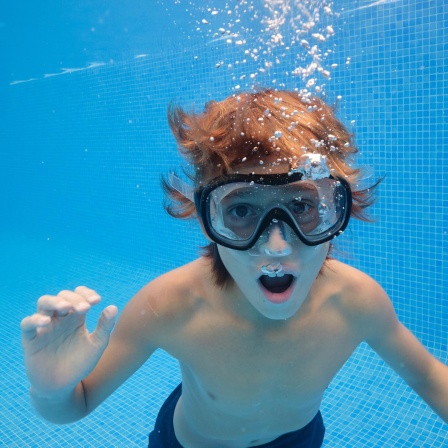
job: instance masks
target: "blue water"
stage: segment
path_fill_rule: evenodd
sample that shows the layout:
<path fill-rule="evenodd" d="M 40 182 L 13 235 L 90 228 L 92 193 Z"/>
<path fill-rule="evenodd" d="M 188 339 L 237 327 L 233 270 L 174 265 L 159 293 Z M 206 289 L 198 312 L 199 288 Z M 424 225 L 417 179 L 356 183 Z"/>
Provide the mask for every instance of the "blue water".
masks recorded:
<path fill-rule="evenodd" d="M 162 401 L 181 378 L 175 361 L 160 350 L 133 377 L 87 419 L 74 425 L 59 427 L 43 422 L 31 412 L 27 393 L 28 383 L 23 371 L 18 325 L 23 316 L 33 312 L 36 300 L 42 294 L 86 284 L 100 292 L 104 305 L 115 303 L 121 310 L 128 299 L 152 278 L 198 256 L 196 247 L 204 242 L 196 224 L 175 221 L 164 214 L 158 177 L 180 163 L 166 121 L 166 108 L 171 100 L 200 109 L 209 99 L 221 99 L 249 81 L 240 75 L 254 72 L 256 63 L 242 54 L 240 49 L 195 28 L 204 11 L 181 2 L 117 1 L 107 2 L 43 2 L 0 6 L 0 101 L 0 201 L 3 210 L 0 222 L 0 346 L 2 390 L 0 397 L 0 445 L 27 447 L 142 447 Z M 375 176 L 386 175 L 372 211 L 376 223 L 352 223 L 339 241 L 340 258 L 366 272 L 382 284 L 391 297 L 400 318 L 436 357 L 447 363 L 448 323 L 447 227 L 448 193 L 446 138 L 447 52 L 447 11 L 443 1 L 336 2 L 332 10 L 346 11 L 332 21 L 336 32 L 331 63 L 338 63 L 325 87 L 330 103 L 341 95 L 338 115 L 355 133 L 361 151 L 359 162 L 374 167 Z M 322 411 L 327 428 L 325 447 L 448 447 L 448 427 L 363 343 L 336 377 L 324 397 Z M 300 86 L 300 81 L 284 73 L 296 67 L 295 53 L 279 49 L 280 63 L 256 79 L 261 85 Z M 261 33 L 254 24 L 247 41 L 254 47 Z M 94 309 L 88 319 L 92 329 L 100 312 Z"/>

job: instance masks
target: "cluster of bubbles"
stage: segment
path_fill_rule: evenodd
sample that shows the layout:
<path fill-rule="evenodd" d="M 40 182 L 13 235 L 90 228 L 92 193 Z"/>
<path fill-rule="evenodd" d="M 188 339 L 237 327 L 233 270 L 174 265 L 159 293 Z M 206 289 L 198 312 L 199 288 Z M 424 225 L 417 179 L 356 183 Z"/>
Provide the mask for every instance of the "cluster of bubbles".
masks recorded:
<path fill-rule="evenodd" d="M 213 66 L 217 69 L 227 69 L 232 77 L 233 89 L 237 92 L 241 87 L 251 88 L 257 85 L 263 77 L 279 87 L 285 86 L 281 80 L 293 78 L 293 82 L 308 90 L 320 93 L 338 64 L 329 62 L 333 57 L 334 50 L 335 20 L 339 17 L 339 13 L 333 11 L 333 3 L 328 0 L 232 0 L 225 2 L 216 0 L 205 3 L 195 3 L 190 1 L 187 9 L 193 21 L 192 27 L 206 44 L 217 50 Z M 222 51 L 221 43 L 233 47 L 230 52 Z M 232 54 L 233 59 L 225 60 L 226 54 Z M 349 57 L 344 64 L 350 64 Z"/>

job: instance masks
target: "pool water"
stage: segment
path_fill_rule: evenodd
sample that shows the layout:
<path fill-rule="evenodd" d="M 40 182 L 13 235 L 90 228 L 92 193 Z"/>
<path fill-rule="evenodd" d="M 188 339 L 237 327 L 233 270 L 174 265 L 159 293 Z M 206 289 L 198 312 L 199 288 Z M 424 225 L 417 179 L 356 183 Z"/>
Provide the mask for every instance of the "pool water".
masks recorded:
<path fill-rule="evenodd" d="M 107 13 L 99 4 L 80 4 L 63 9 L 46 2 L 20 21 L 19 6 L 3 7 L 0 28 L 2 59 L 11 63 L 1 76 L 0 167 L 2 213 L 0 239 L 0 345 L 2 388 L 0 399 L 0 445 L 15 447 L 143 447 L 163 400 L 181 379 L 175 360 L 160 350 L 125 384 L 87 419 L 73 425 L 57 426 L 43 422 L 31 410 L 20 345 L 19 322 L 25 315 L 33 313 L 38 296 L 85 284 L 97 290 L 104 299 L 88 316 L 88 327 L 93 329 L 102 306 L 115 303 L 121 310 L 132 295 L 151 279 L 197 256 L 197 246 L 205 243 L 196 223 L 178 222 L 165 215 L 159 177 L 180 163 L 166 120 L 166 109 L 171 100 L 200 109 L 207 102 L 250 87 L 255 72 L 257 84 L 290 88 L 301 86 L 301 79 L 289 74 L 298 65 L 297 52 L 273 46 L 274 64 L 263 72 L 259 62 L 243 51 L 260 45 L 260 30 L 248 34 L 241 46 L 214 35 L 213 16 L 206 9 L 175 2 L 148 6 L 148 2 L 134 1 L 125 7 L 112 1 Z M 351 222 L 347 231 L 338 240 L 338 257 L 377 279 L 391 297 L 401 321 L 412 330 L 432 354 L 448 364 L 448 286 L 447 263 L 448 235 L 448 192 L 446 140 L 447 12 L 443 1 L 335 2 L 331 9 L 341 14 L 330 17 L 334 31 L 325 64 L 331 68 L 331 78 L 320 79 L 330 103 L 339 101 L 338 115 L 355 134 L 360 150 L 359 163 L 374 167 L 373 178 L 386 174 L 372 212 L 376 223 Z M 324 397 L 322 412 L 326 426 L 325 447 L 448 447 L 448 425 L 444 424 L 366 344 L 362 344 L 334 379 Z M 210 28 L 200 28 L 204 16 Z"/>

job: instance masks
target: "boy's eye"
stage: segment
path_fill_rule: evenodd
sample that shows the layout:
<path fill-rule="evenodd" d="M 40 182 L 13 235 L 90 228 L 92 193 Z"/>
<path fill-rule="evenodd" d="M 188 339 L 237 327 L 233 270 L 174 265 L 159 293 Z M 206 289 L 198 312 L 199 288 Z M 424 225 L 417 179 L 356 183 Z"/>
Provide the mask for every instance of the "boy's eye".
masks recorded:
<path fill-rule="evenodd" d="M 293 213 L 298 214 L 302 214 L 310 210 L 310 205 L 304 202 L 296 200 L 291 203 L 291 209 Z"/>
<path fill-rule="evenodd" d="M 228 210 L 228 212 L 232 217 L 241 218 L 246 218 L 250 216 L 254 215 L 254 213 L 252 209 L 246 205 L 241 204 L 239 205 L 234 206 Z"/>

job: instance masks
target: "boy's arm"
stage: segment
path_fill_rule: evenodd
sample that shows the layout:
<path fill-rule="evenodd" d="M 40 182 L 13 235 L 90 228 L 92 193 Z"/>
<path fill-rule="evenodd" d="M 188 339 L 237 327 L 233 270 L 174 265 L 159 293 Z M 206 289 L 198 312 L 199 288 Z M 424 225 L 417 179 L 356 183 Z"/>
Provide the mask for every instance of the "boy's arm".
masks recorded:
<path fill-rule="evenodd" d="M 368 333 L 366 340 L 373 350 L 404 379 L 407 384 L 448 424 L 448 367 L 432 356 L 409 330 L 399 322 L 389 298 L 382 288 L 370 278 L 373 283 L 369 289 L 373 298 L 363 321 Z"/>
<path fill-rule="evenodd" d="M 111 335 L 109 344 L 94 370 L 82 381 L 86 405 L 87 414 L 91 412 L 99 405 L 145 363 L 157 348 L 157 342 L 160 336 L 159 331 L 164 330 L 151 310 L 149 293 L 152 289 L 151 283 L 136 294 L 125 307 L 120 315 L 114 330 Z"/>

